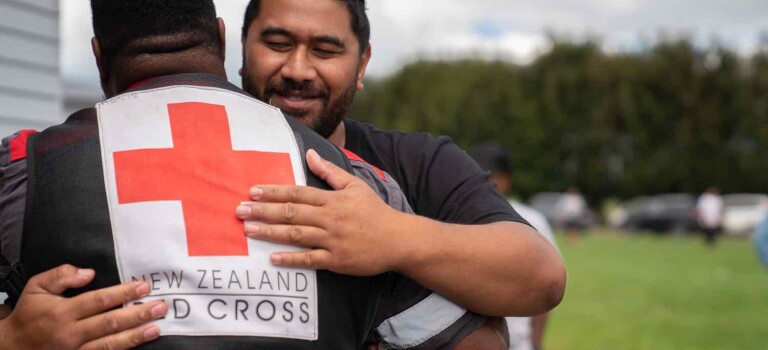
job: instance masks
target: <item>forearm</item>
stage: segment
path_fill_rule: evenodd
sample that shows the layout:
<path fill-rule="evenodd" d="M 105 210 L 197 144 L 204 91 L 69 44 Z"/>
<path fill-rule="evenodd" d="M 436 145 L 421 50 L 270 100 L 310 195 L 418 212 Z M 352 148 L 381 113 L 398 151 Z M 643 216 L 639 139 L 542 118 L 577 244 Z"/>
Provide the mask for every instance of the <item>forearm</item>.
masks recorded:
<path fill-rule="evenodd" d="M 6 305 L 0 305 L 0 320 L 2 320 L 8 317 L 12 311 L 10 307 Z"/>
<path fill-rule="evenodd" d="M 540 314 L 554 308 L 563 297 L 565 285 L 565 270 L 559 255 L 551 245 L 528 226 L 519 223 L 505 222 L 483 225 L 460 225 L 446 224 L 418 216 L 406 215 L 396 226 L 405 237 L 407 244 L 401 244 L 403 250 L 398 270 L 426 287 L 475 312 L 492 316 L 526 316 Z"/>
<path fill-rule="evenodd" d="M 532 324 L 531 342 L 535 350 L 542 349 L 543 336 L 548 317 L 548 312 L 534 317 L 531 319 Z"/>
<path fill-rule="evenodd" d="M 8 317 L 10 313 L 10 308 L 4 305 L 0 305 L 0 343 L 7 347 L 1 347 L 4 349 L 14 349 L 13 341 L 14 339 L 12 338 L 13 332 L 9 330 L 9 325 L 10 323 Z"/>

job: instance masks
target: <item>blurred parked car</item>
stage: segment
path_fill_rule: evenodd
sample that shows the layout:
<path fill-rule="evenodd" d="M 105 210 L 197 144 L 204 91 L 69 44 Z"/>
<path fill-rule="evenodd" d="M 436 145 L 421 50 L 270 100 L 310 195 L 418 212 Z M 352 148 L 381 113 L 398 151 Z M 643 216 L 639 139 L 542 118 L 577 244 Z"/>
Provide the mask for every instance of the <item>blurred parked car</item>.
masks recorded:
<path fill-rule="evenodd" d="M 528 202 L 531 207 L 542 213 L 553 227 L 561 228 L 565 224 L 557 219 L 563 216 L 559 211 L 563 209 L 558 204 L 566 194 L 561 192 L 543 192 L 533 195 Z M 595 212 L 588 208 L 586 213 L 575 226 L 586 228 L 593 226 L 596 222 L 596 217 Z"/>
<path fill-rule="evenodd" d="M 666 232 L 683 233 L 696 231 L 698 226 L 695 214 L 696 197 L 689 194 L 676 193 L 674 194 L 665 194 L 637 197 L 626 202 L 621 205 L 620 214 L 621 220 L 617 220 L 620 228 L 631 231 L 648 230 L 658 232 Z"/>
<path fill-rule="evenodd" d="M 627 220 L 631 217 L 635 217 L 642 214 L 643 212 L 648 210 L 647 208 L 650 202 L 650 197 L 646 196 L 639 196 L 621 203 L 615 207 L 608 213 L 607 222 L 610 227 L 618 229 L 626 227 Z"/>
<path fill-rule="evenodd" d="M 722 196 L 723 200 L 723 231 L 728 234 L 738 235 L 751 233 L 758 225 L 768 212 L 768 196 L 763 194 L 730 194 Z"/>

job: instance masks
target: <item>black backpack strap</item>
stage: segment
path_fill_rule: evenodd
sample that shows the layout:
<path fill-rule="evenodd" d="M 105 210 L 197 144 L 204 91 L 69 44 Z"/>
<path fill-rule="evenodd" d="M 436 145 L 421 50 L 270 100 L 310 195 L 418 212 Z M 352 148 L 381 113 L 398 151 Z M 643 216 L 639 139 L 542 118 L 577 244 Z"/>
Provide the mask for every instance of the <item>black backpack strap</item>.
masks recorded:
<path fill-rule="evenodd" d="M 285 117 L 292 129 L 301 139 L 299 144 L 303 146 L 301 157 L 306 170 L 307 180 L 307 185 L 327 189 L 331 188 L 324 181 L 313 174 L 308 168 L 306 162 L 306 151 L 313 149 L 324 159 L 338 166 L 348 172 L 353 174 L 353 168 L 347 156 L 336 146 L 321 136 L 305 126 L 298 121 L 290 117 Z"/>
<path fill-rule="evenodd" d="M 0 291 L 4 292 L 9 296 L 3 303 L 9 305 L 14 309 L 20 297 L 22 292 L 28 281 L 29 277 L 25 271 L 22 261 L 21 256 L 19 256 L 19 261 L 13 264 L 8 261 L 6 257 L 0 254 L 0 261 L 5 265 L 10 266 L 10 270 L 5 278 L 0 280 Z M 26 194 L 24 208 L 25 221 L 28 214 L 31 209 L 30 200 L 34 194 L 30 191 L 34 190 L 34 172 L 35 166 L 34 159 L 35 145 L 37 137 L 37 133 L 29 136 L 26 145 L 27 151 L 27 175 Z"/>
<path fill-rule="evenodd" d="M 8 297 L 4 303 L 14 309 L 28 280 L 21 263 L 17 263 L 12 265 L 8 275 L 0 281 L 0 291 L 7 293 Z M 4 256 L 0 255 L 0 261 L 6 264 L 10 264 Z"/>

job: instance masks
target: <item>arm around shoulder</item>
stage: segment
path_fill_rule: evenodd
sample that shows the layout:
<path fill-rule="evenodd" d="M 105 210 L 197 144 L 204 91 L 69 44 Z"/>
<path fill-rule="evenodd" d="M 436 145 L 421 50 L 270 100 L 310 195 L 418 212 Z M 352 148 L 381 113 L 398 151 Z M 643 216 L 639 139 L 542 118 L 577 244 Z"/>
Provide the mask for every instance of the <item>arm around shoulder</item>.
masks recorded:
<path fill-rule="evenodd" d="M 546 312 L 557 306 L 563 298 L 566 284 L 566 272 L 560 256 L 550 243 L 525 224 L 513 222 L 502 222 L 478 225 L 464 225 L 448 224 L 409 214 L 391 228 L 405 234 L 409 242 L 396 255 L 399 260 L 398 270 L 430 289 L 475 312 L 492 316 L 531 316 Z"/>

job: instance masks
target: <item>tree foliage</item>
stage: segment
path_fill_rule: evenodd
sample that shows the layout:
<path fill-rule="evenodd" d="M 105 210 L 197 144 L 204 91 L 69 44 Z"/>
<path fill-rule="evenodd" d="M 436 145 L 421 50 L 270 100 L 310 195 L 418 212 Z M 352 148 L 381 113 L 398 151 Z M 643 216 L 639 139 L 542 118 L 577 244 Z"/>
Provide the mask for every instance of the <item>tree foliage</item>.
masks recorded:
<path fill-rule="evenodd" d="M 467 148 L 478 142 L 494 140 L 511 149 L 515 192 L 525 197 L 536 192 L 561 190 L 570 185 L 576 185 L 593 200 L 667 192 L 698 192 L 712 185 L 720 186 L 724 192 L 762 192 L 768 189 L 768 64 L 768 50 L 761 50 L 750 57 L 744 57 L 720 45 L 698 50 L 689 40 L 663 40 L 637 53 L 608 54 L 595 42 L 576 43 L 553 40 L 550 50 L 528 65 L 470 60 L 451 62 L 420 61 L 409 65 L 388 78 L 367 82 L 365 91 L 359 94 L 352 110 L 353 117 L 386 128 L 449 135 L 462 147 Z"/>

